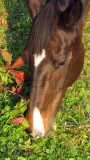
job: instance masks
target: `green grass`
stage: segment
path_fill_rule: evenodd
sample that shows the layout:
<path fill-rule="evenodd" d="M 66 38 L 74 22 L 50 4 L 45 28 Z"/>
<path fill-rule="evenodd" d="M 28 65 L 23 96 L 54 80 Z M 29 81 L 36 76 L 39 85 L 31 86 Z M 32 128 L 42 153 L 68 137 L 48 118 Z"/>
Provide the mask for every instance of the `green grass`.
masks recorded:
<path fill-rule="evenodd" d="M 12 119 L 18 116 L 22 115 L 27 106 L 27 101 L 16 97 L 10 92 L 0 92 L 0 159 L 3 160 L 34 160 L 32 159 L 39 160 L 90 160 L 90 20 L 90 14 L 87 19 L 87 23 L 84 32 L 84 37 L 83 39 L 86 50 L 85 63 L 84 68 L 80 77 L 76 83 L 71 87 L 69 89 L 66 94 L 61 107 L 56 117 L 55 122 L 52 128 L 48 137 L 37 140 L 35 140 L 28 135 L 25 131 L 25 126 L 12 124 Z M 0 0 L 0 15 L 2 16 L 3 12 L 8 12 L 3 18 L 8 22 L 9 26 L 1 25 L 0 28 L 0 41 L 1 47 L 11 53 L 13 57 L 14 62 L 19 56 L 23 54 L 23 49 L 30 29 L 31 23 L 31 19 L 28 12 L 27 6 L 23 0 Z M 0 54 L 0 80 L 1 82 L 3 77 L 8 73 L 4 69 L 4 62 Z M 14 82 L 13 78 L 10 76 L 5 79 L 4 84 L 6 87 L 10 87 Z"/>

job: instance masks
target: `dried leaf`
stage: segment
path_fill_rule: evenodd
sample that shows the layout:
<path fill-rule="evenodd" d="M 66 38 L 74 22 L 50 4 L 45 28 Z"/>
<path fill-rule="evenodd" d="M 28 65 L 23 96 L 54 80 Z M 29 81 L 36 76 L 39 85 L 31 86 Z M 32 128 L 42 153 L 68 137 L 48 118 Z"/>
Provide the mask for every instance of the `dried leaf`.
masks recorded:
<path fill-rule="evenodd" d="M 4 90 L 4 87 L 2 83 L 0 81 L 0 89 L 1 91 Z"/>
<path fill-rule="evenodd" d="M 24 66 L 27 62 L 25 54 L 24 56 L 20 56 L 15 62 L 12 66 L 12 69 L 18 68 Z"/>
<path fill-rule="evenodd" d="M 6 11 L 2 12 L 1 16 L 2 15 L 3 16 L 7 16 L 8 14 Z"/>
<path fill-rule="evenodd" d="M 9 52 L 8 52 L 1 48 L 0 47 L 0 51 L 5 61 L 9 63 L 11 66 L 12 56 Z"/>
<path fill-rule="evenodd" d="M 8 27 L 8 23 L 7 22 L 3 17 L 2 15 L 0 18 L 0 25 L 2 25 Z"/>

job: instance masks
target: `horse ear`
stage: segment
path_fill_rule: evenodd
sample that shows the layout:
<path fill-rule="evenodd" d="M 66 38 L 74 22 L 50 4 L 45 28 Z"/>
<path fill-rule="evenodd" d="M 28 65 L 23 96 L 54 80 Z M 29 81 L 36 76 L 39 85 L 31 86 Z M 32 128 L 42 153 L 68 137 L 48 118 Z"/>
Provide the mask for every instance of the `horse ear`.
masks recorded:
<path fill-rule="evenodd" d="M 33 18 L 35 18 L 37 15 L 37 13 L 38 15 L 41 10 L 43 6 L 43 1 L 41 0 L 26 0 L 29 10 Z"/>
<path fill-rule="evenodd" d="M 63 14 L 62 15 L 62 19 L 61 17 L 62 24 L 65 25 L 63 26 L 67 28 L 72 27 L 76 24 L 81 17 L 82 16 L 83 6 L 81 0 L 75 0 L 75 1 L 72 6 L 72 7 L 69 8 L 69 6 Z"/>

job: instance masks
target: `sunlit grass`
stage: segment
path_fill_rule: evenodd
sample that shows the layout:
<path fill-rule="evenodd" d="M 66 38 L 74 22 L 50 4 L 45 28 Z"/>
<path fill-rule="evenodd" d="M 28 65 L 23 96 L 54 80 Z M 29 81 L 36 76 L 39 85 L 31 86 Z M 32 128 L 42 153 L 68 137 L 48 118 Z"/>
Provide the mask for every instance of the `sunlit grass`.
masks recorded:
<path fill-rule="evenodd" d="M 84 68 L 80 77 L 76 83 L 71 87 L 69 89 L 66 94 L 61 107 L 56 117 L 55 122 L 48 136 L 39 140 L 35 140 L 28 135 L 25 131 L 25 128 L 22 126 L 12 124 L 12 119 L 22 114 L 20 110 L 15 106 L 18 106 L 17 101 L 20 101 L 21 106 L 26 105 L 26 102 L 16 98 L 10 93 L 0 92 L 0 159 L 3 160 L 34 160 L 32 159 L 39 160 L 90 160 L 90 14 L 89 14 L 84 32 L 84 38 L 83 36 L 84 45 L 86 49 L 85 63 Z M 30 29 L 31 23 L 31 19 L 28 12 L 25 2 L 22 0 L 0 0 L 0 15 L 2 16 L 3 12 L 8 13 L 2 18 L 8 22 L 9 26 L 5 26 L 3 23 L 0 27 L 0 43 L 1 47 L 11 53 L 13 57 L 14 62 L 19 56 L 23 54 L 23 49 Z M 0 54 L 0 82 L 1 78 L 6 72 L 2 71 L 3 65 L 2 61 L 2 57 Z M 7 79 L 7 85 L 10 85 L 10 79 Z"/>

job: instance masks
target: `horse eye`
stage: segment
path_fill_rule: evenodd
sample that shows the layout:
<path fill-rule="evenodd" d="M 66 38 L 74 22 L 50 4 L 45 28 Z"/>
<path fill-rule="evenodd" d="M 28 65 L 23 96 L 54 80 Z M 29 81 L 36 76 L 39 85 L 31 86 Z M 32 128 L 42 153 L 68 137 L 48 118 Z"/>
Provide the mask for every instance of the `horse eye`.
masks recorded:
<path fill-rule="evenodd" d="M 61 62 L 60 62 L 55 65 L 55 67 L 56 69 L 61 68 L 63 68 L 65 64 L 65 61 Z"/>

